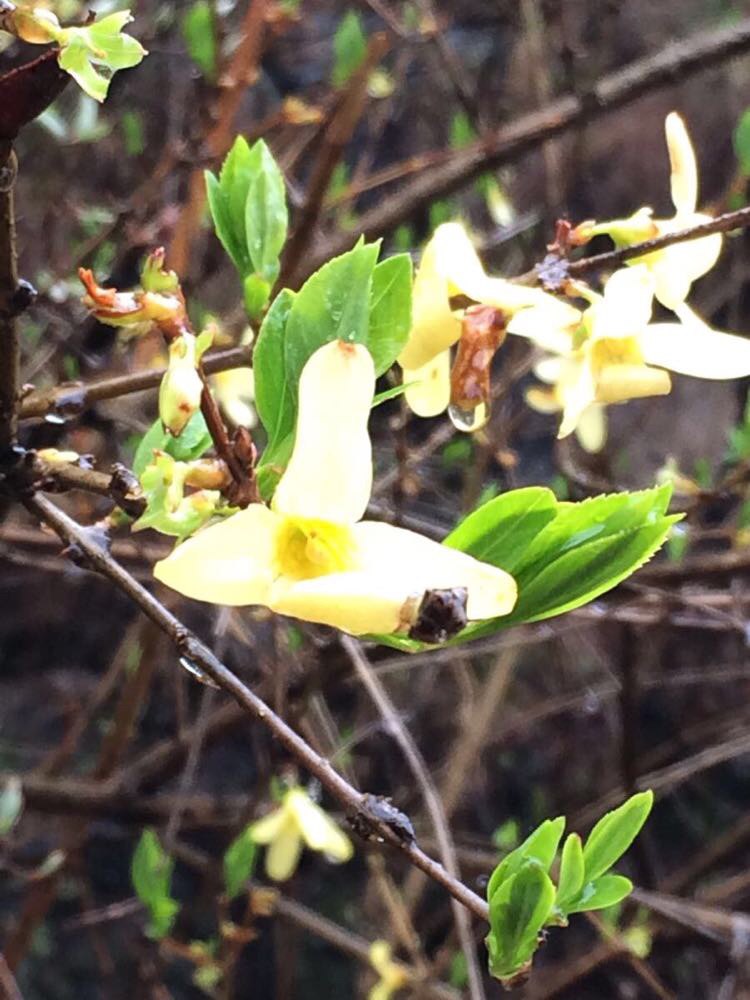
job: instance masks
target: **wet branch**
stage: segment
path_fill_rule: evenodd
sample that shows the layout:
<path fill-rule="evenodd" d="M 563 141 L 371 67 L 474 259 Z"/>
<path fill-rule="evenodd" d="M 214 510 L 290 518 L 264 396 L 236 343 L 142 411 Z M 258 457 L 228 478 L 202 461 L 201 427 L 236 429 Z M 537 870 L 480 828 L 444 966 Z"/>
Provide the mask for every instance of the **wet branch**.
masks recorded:
<path fill-rule="evenodd" d="M 245 712 L 261 722 L 286 749 L 349 813 L 362 819 L 379 839 L 398 849 L 414 865 L 443 887 L 478 918 L 486 921 L 488 917 L 488 904 L 413 843 L 405 841 L 386 823 L 371 815 L 367 809 L 365 797 L 346 780 L 259 697 L 216 657 L 214 653 L 108 554 L 96 542 L 86 530 L 44 497 L 37 494 L 23 499 L 24 504 L 31 513 L 50 526 L 67 545 L 74 546 L 85 559 L 89 567 L 105 576 L 135 603 L 171 640 L 180 656 L 189 660 L 235 699 Z"/>

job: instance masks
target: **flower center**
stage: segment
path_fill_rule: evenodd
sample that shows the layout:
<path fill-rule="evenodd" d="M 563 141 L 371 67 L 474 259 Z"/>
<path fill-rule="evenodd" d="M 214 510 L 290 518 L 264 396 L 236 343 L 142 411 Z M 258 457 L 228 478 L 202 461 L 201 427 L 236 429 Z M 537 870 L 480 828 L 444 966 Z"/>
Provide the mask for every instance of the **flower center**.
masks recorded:
<path fill-rule="evenodd" d="M 294 517 L 286 517 L 279 530 L 276 541 L 275 561 L 278 574 L 296 580 L 302 580 L 354 569 L 356 564 L 356 544 L 350 526 L 317 519 Z"/>

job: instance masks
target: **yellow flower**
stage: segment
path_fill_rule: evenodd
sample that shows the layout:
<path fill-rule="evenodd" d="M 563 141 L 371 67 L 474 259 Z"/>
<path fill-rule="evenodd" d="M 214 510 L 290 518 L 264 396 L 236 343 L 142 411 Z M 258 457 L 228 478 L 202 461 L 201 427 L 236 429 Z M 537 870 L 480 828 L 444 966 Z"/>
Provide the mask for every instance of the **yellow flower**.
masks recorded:
<path fill-rule="evenodd" d="M 438 227 L 425 248 L 414 280 L 412 328 L 406 345 L 398 358 L 405 384 L 413 383 L 405 392 L 406 401 L 415 414 L 422 417 L 434 416 L 445 410 L 450 403 L 450 348 L 460 340 L 462 310 L 451 310 L 450 300 L 452 296 L 464 295 L 476 302 L 499 309 L 508 317 L 525 308 L 546 306 L 560 324 L 570 315 L 570 307 L 539 289 L 514 284 L 504 279 L 487 275 L 464 227 L 458 223 L 447 223 Z"/>
<path fill-rule="evenodd" d="M 159 392 L 159 415 L 165 429 L 174 436 L 179 436 L 196 411 L 200 408 L 203 384 L 197 369 L 200 356 L 197 350 L 197 338 L 189 333 L 185 333 L 169 343 L 169 357 L 167 370 L 162 379 Z"/>
<path fill-rule="evenodd" d="M 427 591 L 466 588 L 468 620 L 486 619 L 510 613 L 516 600 L 515 580 L 502 570 L 402 528 L 362 519 L 372 488 L 372 455 L 367 426 L 375 383 L 374 364 L 366 347 L 336 340 L 318 349 L 306 363 L 299 384 L 299 413 L 293 454 L 275 492 L 271 509 L 258 503 L 196 534 L 154 567 L 156 578 L 191 598 L 227 605 L 263 605 L 276 612 L 336 627 L 351 634 L 408 632 L 416 619 L 420 602 Z"/>
<path fill-rule="evenodd" d="M 257 414 L 255 408 L 254 373 L 251 367 L 241 367 L 220 372 L 213 376 L 211 381 L 216 399 L 222 411 L 235 426 L 251 429 L 257 425 Z M 244 346 L 249 345 L 253 338 L 253 331 L 248 327 L 239 343 Z"/>
<path fill-rule="evenodd" d="M 370 963 L 379 976 L 379 981 L 373 986 L 368 995 L 368 1000 L 389 1000 L 395 992 L 408 984 L 409 978 L 405 969 L 393 960 L 390 945 L 384 940 L 376 940 L 371 944 L 369 952 Z"/>
<path fill-rule="evenodd" d="M 529 390 L 527 403 L 542 413 L 564 413 L 558 436 L 562 438 L 575 431 L 584 449 L 594 452 L 602 449 L 606 438 L 605 406 L 636 398 L 666 394 L 672 389 L 669 374 L 664 369 L 708 379 L 725 379 L 750 375 L 750 340 L 713 330 L 685 307 L 681 308 L 682 323 L 650 323 L 655 279 L 651 268 L 643 264 L 615 272 L 606 283 L 603 297 L 588 291 L 592 304 L 578 316 L 578 323 L 556 328 L 545 309 L 531 309 L 517 315 L 509 325 L 508 332 L 527 337 L 553 353 L 537 364 L 534 373 L 551 387 Z"/>
<path fill-rule="evenodd" d="M 671 219 L 651 219 L 651 208 L 642 208 L 630 218 L 580 227 L 589 236 L 607 232 L 619 247 L 684 230 L 709 221 L 711 216 L 698 212 L 698 173 L 695 153 L 683 120 L 675 111 L 666 117 L 665 132 L 671 167 L 670 185 L 675 214 Z M 722 234 L 715 234 L 700 239 L 678 244 L 635 259 L 634 264 L 646 263 L 654 278 L 654 294 L 663 305 L 679 314 L 694 281 L 709 271 L 717 262 L 722 246 Z"/>
<path fill-rule="evenodd" d="M 276 881 L 285 881 L 294 874 L 304 845 L 311 849 L 325 854 L 332 862 L 343 863 L 352 858 L 353 848 L 351 841 L 318 805 L 314 802 L 302 787 L 292 787 L 286 792 L 282 803 L 278 808 L 259 820 L 250 827 L 250 835 L 257 844 L 268 845 L 265 861 L 266 874 Z"/>

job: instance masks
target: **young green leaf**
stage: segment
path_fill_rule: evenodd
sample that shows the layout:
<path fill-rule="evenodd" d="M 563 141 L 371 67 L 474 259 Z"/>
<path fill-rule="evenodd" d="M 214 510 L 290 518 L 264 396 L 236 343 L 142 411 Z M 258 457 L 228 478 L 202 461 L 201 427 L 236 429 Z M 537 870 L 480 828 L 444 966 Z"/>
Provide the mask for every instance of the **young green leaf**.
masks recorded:
<path fill-rule="evenodd" d="M 647 819 L 653 804 L 653 792 L 649 790 L 634 795 L 618 808 L 606 814 L 595 825 L 588 837 L 583 852 L 586 881 L 593 881 L 610 869 L 628 849 Z"/>
<path fill-rule="evenodd" d="M 241 275 L 248 275 L 251 270 L 245 235 L 245 206 L 248 191 L 252 178 L 252 166 L 249 146 L 244 138 L 238 136 L 224 161 L 218 178 L 208 170 L 204 173 L 209 206 L 216 234 Z"/>
<path fill-rule="evenodd" d="M 153 451 L 157 450 L 165 452 L 177 461 L 191 461 L 201 457 L 213 442 L 202 413 L 196 412 L 178 437 L 174 437 L 166 432 L 158 418 L 152 425 L 140 441 L 133 462 L 133 472 L 139 477 L 147 466 L 153 462 Z"/>
<path fill-rule="evenodd" d="M 496 497 L 467 516 L 451 533 L 445 540 L 445 544 L 469 553 L 476 558 L 501 567 L 513 575 L 533 541 L 546 526 L 558 516 L 558 503 L 552 491 L 543 487 L 529 487 L 508 492 Z"/>
<path fill-rule="evenodd" d="M 367 42 L 359 15 L 353 10 L 348 10 L 335 33 L 333 41 L 334 57 L 334 64 L 331 78 L 332 84 L 336 87 L 342 86 L 356 71 L 364 60 L 367 49 Z"/>
<path fill-rule="evenodd" d="M 570 833 L 566 839 L 562 852 L 555 905 L 564 914 L 568 912 L 568 904 L 577 897 L 582 888 L 585 874 L 581 837 L 575 833 Z"/>
<path fill-rule="evenodd" d="M 179 908 L 178 904 L 170 897 L 171 880 L 174 863 L 172 858 L 164 851 L 154 830 L 146 829 L 142 834 L 134 853 L 131 865 L 131 879 L 135 893 L 148 910 L 151 920 L 149 932 L 155 938 L 164 937 L 170 930 Z"/>
<path fill-rule="evenodd" d="M 549 876 L 537 865 L 529 864 L 503 883 L 490 902 L 490 932 L 486 940 L 490 958 L 489 963 L 490 973 L 499 980 L 509 979 L 527 965 L 537 947 L 539 933 L 547 921 L 554 902 L 555 888 Z"/>
<path fill-rule="evenodd" d="M 223 860 L 223 874 L 227 897 L 231 899 L 240 894 L 251 877 L 254 871 L 258 847 L 250 834 L 250 827 L 247 827 L 234 839 L 225 852 Z"/>
<path fill-rule="evenodd" d="M 746 176 L 750 176 L 750 108 L 747 108 L 741 115 L 733 135 L 733 141 L 735 153 L 742 173 Z"/>
<path fill-rule="evenodd" d="M 288 217 L 284 177 L 264 140 L 258 140 L 250 150 L 249 161 L 251 177 L 247 192 L 244 209 L 245 238 L 248 258 L 256 275 L 272 285 L 279 273 L 279 256 L 287 235 Z"/>
<path fill-rule="evenodd" d="M 296 400 L 299 379 L 303 366 L 316 349 L 335 339 L 368 344 L 370 299 L 374 271 L 380 243 L 367 244 L 361 243 L 352 250 L 326 263 L 305 283 L 295 298 L 289 313 L 286 330 L 284 366 L 285 376 L 291 392 Z"/>
<path fill-rule="evenodd" d="M 533 864 L 545 872 L 549 870 L 555 857 L 565 826 L 565 817 L 559 817 L 554 820 L 546 820 L 533 831 L 522 844 L 504 858 L 492 873 L 487 886 L 487 898 L 490 903 L 494 895 L 503 883 L 512 877 L 526 865 Z"/>
<path fill-rule="evenodd" d="M 628 878 L 615 874 L 608 874 L 586 883 L 578 896 L 565 908 L 568 914 L 604 909 L 620 902 L 632 892 L 633 884 Z"/>
<path fill-rule="evenodd" d="M 373 272 L 370 305 L 368 347 L 373 357 L 377 374 L 381 374 L 388 370 L 397 358 L 407 341 L 411 326 L 412 300 L 412 263 L 409 254 L 401 254 L 390 257 L 376 265 Z"/>
<path fill-rule="evenodd" d="M 216 74 L 217 60 L 216 32 L 211 4 L 206 0 L 196 0 L 188 9 L 182 19 L 181 27 L 189 55 L 201 70 L 204 76 L 210 81 L 214 80 Z"/>
<path fill-rule="evenodd" d="M 285 345 L 289 316 L 295 300 L 295 293 L 285 289 L 275 298 L 262 323 L 253 353 L 255 403 L 258 414 L 268 436 L 268 448 L 272 448 L 295 430 L 296 407 L 285 370 Z"/>
<path fill-rule="evenodd" d="M 61 68 L 70 74 L 88 95 L 100 102 L 106 97 L 112 75 L 117 71 L 139 65 L 147 52 L 134 37 L 122 33 L 124 26 L 133 19 L 129 11 L 120 11 L 109 15 L 84 27 L 59 28 L 54 39 L 60 46 L 58 61 Z"/>

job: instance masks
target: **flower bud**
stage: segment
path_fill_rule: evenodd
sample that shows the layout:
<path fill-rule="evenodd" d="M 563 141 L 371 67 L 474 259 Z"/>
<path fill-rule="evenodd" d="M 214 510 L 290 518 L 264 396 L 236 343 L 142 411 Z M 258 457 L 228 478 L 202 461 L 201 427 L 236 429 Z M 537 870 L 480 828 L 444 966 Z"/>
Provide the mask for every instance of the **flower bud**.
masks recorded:
<path fill-rule="evenodd" d="M 159 413 L 162 423 L 167 431 L 174 436 L 179 436 L 195 412 L 199 409 L 203 388 L 203 384 L 197 369 L 196 338 L 191 334 L 186 333 L 172 341 L 169 347 L 169 359 L 168 368 L 162 380 L 159 393 Z"/>

